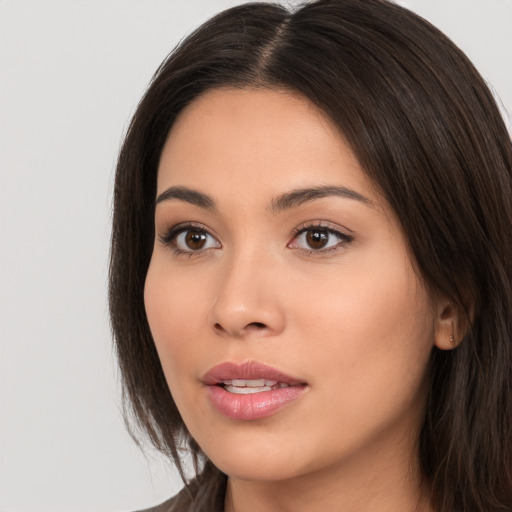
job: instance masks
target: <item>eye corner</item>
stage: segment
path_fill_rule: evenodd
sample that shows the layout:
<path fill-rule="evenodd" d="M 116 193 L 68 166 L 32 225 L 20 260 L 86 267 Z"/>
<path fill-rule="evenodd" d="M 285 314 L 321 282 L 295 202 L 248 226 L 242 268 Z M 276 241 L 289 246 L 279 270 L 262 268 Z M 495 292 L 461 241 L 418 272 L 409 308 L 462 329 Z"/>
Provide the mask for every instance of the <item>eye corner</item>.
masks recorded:
<path fill-rule="evenodd" d="M 213 249 L 218 249 L 223 247 L 217 237 L 210 232 L 205 226 L 190 222 L 188 223 L 181 223 L 167 228 L 161 233 L 156 236 L 163 247 L 169 249 L 176 256 L 186 256 L 190 257 L 203 255 Z M 197 247 L 191 247 L 194 243 Z"/>
<path fill-rule="evenodd" d="M 299 225 L 292 233 L 290 242 L 288 242 L 287 247 L 298 251 L 307 256 L 318 256 L 318 257 L 330 255 L 335 251 L 345 248 L 349 243 L 353 242 L 354 238 L 351 230 L 332 225 L 332 223 L 323 221 L 314 221 Z"/>

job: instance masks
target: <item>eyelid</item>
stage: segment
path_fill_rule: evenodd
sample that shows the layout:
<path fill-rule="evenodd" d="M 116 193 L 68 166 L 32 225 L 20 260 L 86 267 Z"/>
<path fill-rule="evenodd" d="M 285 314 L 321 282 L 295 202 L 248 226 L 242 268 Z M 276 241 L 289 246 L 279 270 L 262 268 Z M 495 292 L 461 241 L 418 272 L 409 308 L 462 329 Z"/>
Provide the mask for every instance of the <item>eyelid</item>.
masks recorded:
<path fill-rule="evenodd" d="M 165 228 L 162 233 L 157 236 L 162 245 L 170 249 L 177 255 L 198 256 L 206 253 L 212 249 L 220 248 L 221 244 L 216 235 L 212 234 L 211 230 L 202 224 L 195 222 L 184 222 Z M 196 231 L 205 233 L 214 240 L 215 240 L 218 245 L 217 247 L 209 247 L 205 249 L 201 249 L 196 251 L 192 250 L 184 250 L 179 248 L 175 243 L 176 238 L 182 233 L 188 231 Z"/>
<path fill-rule="evenodd" d="M 193 222 L 183 222 L 174 225 L 166 226 L 162 229 L 158 237 L 162 243 L 166 244 L 179 233 L 188 229 L 194 229 L 207 231 L 209 234 L 209 231 L 206 227 L 199 223 Z"/>
<path fill-rule="evenodd" d="M 307 255 L 322 256 L 338 250 L 353 241 L 354 237 L 351 230 L 328 221 L 308 221 L 296 227 L 291 234 L 291 240 L 288 242 L 287 247 L 297 250 Z M 322 229 L 337 237 L 341 241 L 334 246 L 323 249 L 309 249 L 298 247 L 293 247 L 292 244 L 302 233 L 316 229 Z"/>
<path fill-rule="evenodd" d="M 285 246 L 307 255 L 322 256 L 338 250 L 344 247 L 348 244 L 353 241 L 352 230 L 327 221 L 308 221 L 301 224 L 295 228 L 290 235 L 290 240 Z M 217 235 L 213 234 L 212 231 L 203 224 L 189 221 L 176 224 L 164 229 L 162 233 L 157 236 L 163 246 L 168 248 L 173 251 L 175 255 L 186 255 L 190 257 L 203 255 L 213 249 L 221 248 L 222 246 Z M 319 249 L 299 247 L 293 245 L 294 241 L 302 234 L 310 230 L 324 230 L 338 239 L 340 241 L 334 245 Z M 203 232 L 210 237 L 216 242 L 216 246 L 203 249 L 193 250 L 188 250 L 180 249 L 175 242 L 176 238 L 182 233 L 188 231 L 194 231 Z"/>

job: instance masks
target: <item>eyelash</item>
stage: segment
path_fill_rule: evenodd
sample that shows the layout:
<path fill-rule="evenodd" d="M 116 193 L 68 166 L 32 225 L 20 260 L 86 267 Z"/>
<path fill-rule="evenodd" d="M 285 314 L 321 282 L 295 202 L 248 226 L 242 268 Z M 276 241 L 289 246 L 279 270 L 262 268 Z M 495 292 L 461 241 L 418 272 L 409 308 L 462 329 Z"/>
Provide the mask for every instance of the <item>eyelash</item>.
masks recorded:
<path fill-rule="evenodd" d="M 292 241 L 287 245 L 288 247 L 301 235 L 310 231 L 324 231 L 338 239 L 338 243 L 331 247 L 324 249 L 316 249 L 294 248 L 303 255 L 307 256 L 320 257 L 330 254 L 343 248 L 348 244 L 354 240 L 353 236 L 343 232 L 326 222 L 312 222 L 300 225 L 292 232 Z"/>
<path fill-rule="evenodd" d="M 165 246 L 170 248 L 174 255 L 191 257 L 206 254 L 204 253 L 210 249 L 206 249 L 197 251 L 187 251 L 179 248 L 176 243 L 176 240 L 179 235 L 187 232 L 204 233 L 215 239 L 203 225 L 192 223 L 188 223 L 186 224 L 181 224 L 172 227 L 167 230 L 161 235 L 159 237 L 161 243 Z"/>
<path fill-rule="evenodd" d="M 299 226 L 291 233 L 291 241 L 286 246 L 297 250 L 301 255 L 319 257 L 329 254 L 342 248 L 353 241 L 353 236 L 345 233 L 324 222 L 311 222 Z M 197 257 L 203 255 L 209 251 L 213 247 L 195 251 L 191 250 L 189 251 L 178 248 L 176 240 L 179 235 L 188 232 L 202 233 L 216 240 L 205 227 L 199 224 L 190 223 L 174 226 L 165 231 L 159 238 L 160 242 L 165 246 L 170 248 L 175 256 Z M 308 249 L 297 247 L 289 247 L 298 237 L 307 232 L 316 230 L 322 231 L 337 238 L 339 242 L 335 245 L 326 249 Z"/>

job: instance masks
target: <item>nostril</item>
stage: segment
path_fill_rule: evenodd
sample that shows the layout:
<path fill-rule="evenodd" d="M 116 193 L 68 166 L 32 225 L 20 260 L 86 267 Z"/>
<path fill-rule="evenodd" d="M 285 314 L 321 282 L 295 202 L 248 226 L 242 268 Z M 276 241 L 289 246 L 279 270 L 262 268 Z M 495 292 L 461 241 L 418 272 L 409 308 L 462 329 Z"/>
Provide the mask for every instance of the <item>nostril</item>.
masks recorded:
<path fill-rule="evenodd" d="M 213 325 L 213 329 L 219 334 L 225 334 L 229 333 L 234 335 L 239 336 L 243 335 L 243 333 L 248 333 L 252 331 L 262 331 L 268 328 L 267 324 L 260 322 L 253 322 L 249 323 L 244 326 L 239 330 L 233 327 L 233 329 L 228 329 L 218 322 Z"/>
<path fill-rule="evenodd" d="M 257 322 L 253 322 L 249 324 L 248 323 L 247 328 L 251 328 L 262 329 L 266 327 L 267 326 L 263 323 Z"/>

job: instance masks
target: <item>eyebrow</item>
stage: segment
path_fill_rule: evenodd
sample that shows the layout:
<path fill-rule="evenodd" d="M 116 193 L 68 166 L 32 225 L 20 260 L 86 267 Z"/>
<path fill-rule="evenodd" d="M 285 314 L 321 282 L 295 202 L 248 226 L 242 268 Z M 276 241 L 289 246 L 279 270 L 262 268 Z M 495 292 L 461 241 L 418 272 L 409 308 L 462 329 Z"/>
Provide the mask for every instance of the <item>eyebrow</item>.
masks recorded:
<path fill-rule="evenodd" d="M 320 186 L 293 190 L 279 196 L 271 201 L 270 210 L 274 213 L 281 211 L 298 207 L 305 203 L 331 196 L 347 198 L 361 202 L 373 208 L 374 204 L 370 199 L 355 191 L 346 187 L 340 186 Z M 158 196 L 155 204 L 174 199 L 183 201 L 205 209 L 212 210 L 216 208 L 215 201 L 207 195 L 198 191 L 182 186 L 174 186 L 167 189 Z"/>
<path fill-rule="evenodd" d="M 340 186 L 322 186 L 318 187 L 308 188 L 294 190 L 281 195 L 272 201 L 270 209 L 274 212 L 295 208 L 305 203 L 313 201 L 322 198 L 333 196 L 341 197 L 354 200 L 359 201 L 371 207 L 375 206 L 371 200 L 359 193 L 346 187 Z"/>
<path fill-rule="evenodd" d="M 183 201 L 205 209 L 211 210 L 215 209 L 215 204 L 214 200 L 205 194 L 189 188 L 181 186 L 175 186 L 167 189 L 157 197 L 155 205 L 156 205 L 164 201 L 175 199 Z"/>

